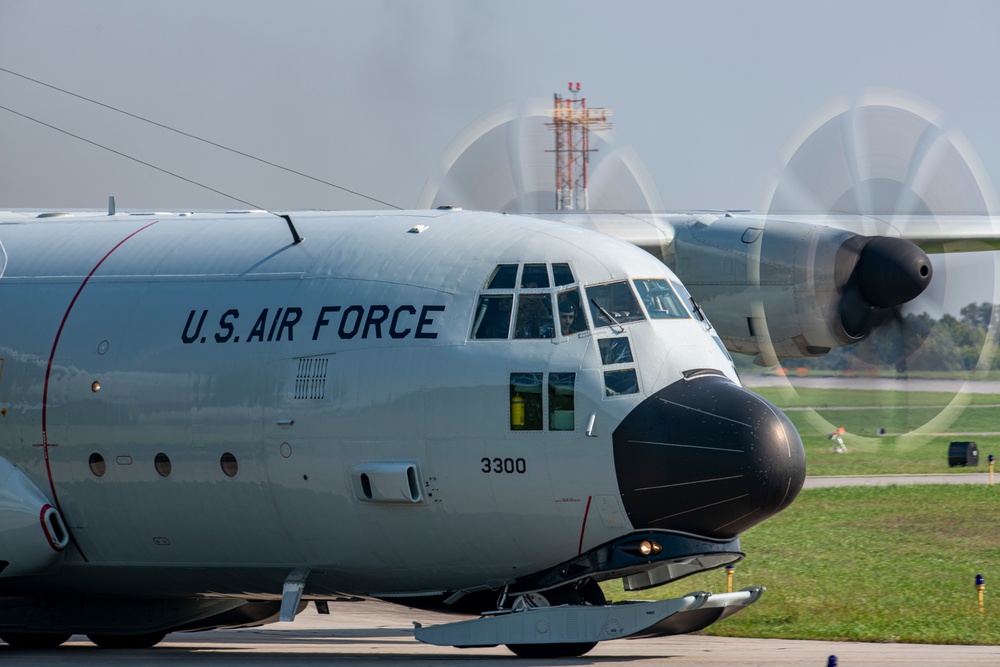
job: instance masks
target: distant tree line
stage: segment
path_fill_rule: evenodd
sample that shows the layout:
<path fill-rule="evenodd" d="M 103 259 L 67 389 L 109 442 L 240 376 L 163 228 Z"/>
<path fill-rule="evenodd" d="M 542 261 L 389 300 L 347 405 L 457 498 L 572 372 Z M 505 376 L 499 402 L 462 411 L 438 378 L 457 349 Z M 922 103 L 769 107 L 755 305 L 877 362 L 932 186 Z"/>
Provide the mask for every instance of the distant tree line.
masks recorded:
<path fill-rule="evenodd" d="M 980 368 L 981 355 L 987 340 L 989 326 L 994 317 L 994 308 L 999 316 L 1000 309 L 989 303 L 969 303 L 960 310 L 958 319 L 948 313 L 936 320 L 926 313 L 901 315 L 889 318 L 861 343 L 831 350 L 828 354 L 819 357 L 787 360 L 782 364 L 786 369 L 801 367 L 820 370 L 865 370 L 873 367 L 894 369 L 899 372 L 914 371 L 942 371 L 987 370 L 1000 367 L 1000 355 L 994 355 L 988 369 Z M 995 349 L 998 326 L 993 328 L 991 347 Z"/>

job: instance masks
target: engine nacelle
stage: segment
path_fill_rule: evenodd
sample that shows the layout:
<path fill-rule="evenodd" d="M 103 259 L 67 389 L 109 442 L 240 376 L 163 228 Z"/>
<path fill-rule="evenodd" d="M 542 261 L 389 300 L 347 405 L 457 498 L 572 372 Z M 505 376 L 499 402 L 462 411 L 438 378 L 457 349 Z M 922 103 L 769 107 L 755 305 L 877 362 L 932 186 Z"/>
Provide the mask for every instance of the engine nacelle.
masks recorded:
<path fill-rule="evenodd" d="M 39 572 L 54 565 L 69 542 L 69 533 L 59 513 L 26 474 L 4 457 L 0 457 L 0 577 L 10 577 Z"/>
<path fill-rule="evenodd" d="M 729 351 L 755 355 L 761 365 L 774 365 L 783 358 L 817 356 L 864 339 L 877 326 L 890 317 L 895 309 L 922 293 L 932 278 L 932 265 L 926 254 L 912 242 L 896 237 L 861 235 L 817 223 L 821 216 L 809 216 L 811 220 L 786 220 L 769 216 L 729 214 L 648 214 L 570 213 L 544 216 L 575 226 L 592 229 L 629 242 L 658 257 L 673 270 L 706 313 Z"/>
<path fill-rule="evenodd" d="M 893 309 L 919 295 L 931 281 L 931 263 L 926 254 L 911 242 L 897 238 L 863 236 L 830 227 L 765 218 L 706 215 L 677 230 L 674 241 L 675 271 L 704 309 L 730 351 L 757 355 L 756 362 L 769 366 L 786 357 L 820 356 L 833 348 L 859 342 L 891 315 Z"/>

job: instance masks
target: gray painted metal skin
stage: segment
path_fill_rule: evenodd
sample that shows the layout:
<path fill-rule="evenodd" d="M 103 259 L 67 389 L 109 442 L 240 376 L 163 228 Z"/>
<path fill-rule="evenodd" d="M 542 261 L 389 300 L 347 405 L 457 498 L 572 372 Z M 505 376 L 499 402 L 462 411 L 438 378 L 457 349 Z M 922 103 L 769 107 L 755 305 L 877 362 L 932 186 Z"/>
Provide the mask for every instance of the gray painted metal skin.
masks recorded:
<path fill-rule="evenodd" d="M 274 605 L 240 617 L 233 600 L 285 600 L 285 612 L 299 600 L 358 595 L 391 599 L 500 588 L 631 534 L 634 529 L 621 505 L 611 435 L 635 407 L 694 367 L 740 383 L 710 324 L 694 319 L 648 320 L 537 340 L 469 340 L 478 295 L 497 263 L 568 262 L 582 286 L 627 278 L 675 278 L 660 261 L 626 243 L 589 231 L 537 219 L 455 211 L 396 212 L 291 214 L 303 242 L 295 244 L 283 220 L 265 213 L 36 216 L 0 213 L 0 359 L 0 455 L 15 467 L 19 485 L 36 489 L 0 506 L 0 560 L 11 561 L 0 574 L 0 630 L 136 632 L 242 625 L 278 614 Z M 510 372 L 576 372 L 574 430 L 513 431 L 510 427 Z M 606 396 L 598 338 L 629 337 L 640 389 L 629 395 Z M 7 527 L 41 511 L 51 503 L 65 524 L 65 549 L 43 524 L 28 539 Z M 484 460 L 524 460 L 523 471 L 484 472 Z"/>

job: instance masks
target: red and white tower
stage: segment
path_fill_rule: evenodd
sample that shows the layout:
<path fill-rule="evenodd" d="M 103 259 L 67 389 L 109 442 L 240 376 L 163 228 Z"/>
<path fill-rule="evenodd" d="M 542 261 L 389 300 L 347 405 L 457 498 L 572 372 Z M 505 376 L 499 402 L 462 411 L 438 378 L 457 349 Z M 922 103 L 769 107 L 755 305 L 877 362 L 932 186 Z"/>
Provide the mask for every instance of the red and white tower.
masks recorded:
<path fill-rule="evenodd" d="M 545 123 L 555 131 L 555 149 L 549 152 L 555 152 L 555 168 L 556 176 L 555 193 L 557 210 L 585 210 L 589 209 L 588 192 L 588 172 L 589 152 L 596 150 L 589 147 L 589 131 L 610 129 L 611 110 L 604 108 L 587 108 L 585 98 L 577 98 L 581 84 L 571 82 L 568 87 L 573 96 L 572 100 L 555 93 L 552 123 Z"/>

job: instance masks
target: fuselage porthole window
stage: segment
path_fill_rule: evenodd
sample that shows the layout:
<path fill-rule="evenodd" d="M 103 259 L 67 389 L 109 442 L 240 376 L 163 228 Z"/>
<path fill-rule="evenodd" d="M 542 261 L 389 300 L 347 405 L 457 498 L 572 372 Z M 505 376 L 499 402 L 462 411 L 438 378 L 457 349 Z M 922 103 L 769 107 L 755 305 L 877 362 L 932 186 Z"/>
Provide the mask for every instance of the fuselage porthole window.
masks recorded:
<path fill-rule="evenodd" d="M 223 472 L 226 476 L 231 478 L 236 476 L 238 472 L 238 463 L 236 458 L 231 452 L 225 452 L 220 459 L 220 465 Z"/>
<path fill-rule="evenodd" d="M 161 452 L 156 455 L 154 461 L 154 466 L 157 473 L 162 477 L 168 477 L 170 474 L 173 467 L 169 458 L 166 454 Z"/>
<path fill-rule="evenodd" d="M 94 452 L 89 456 L 89 466 L 92 473 L 98 478 L 103 477 L 106 473 L 107 468 L 105 460 L 101 454 Z"/>

